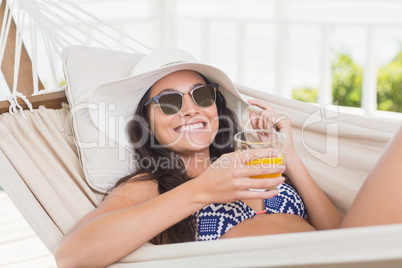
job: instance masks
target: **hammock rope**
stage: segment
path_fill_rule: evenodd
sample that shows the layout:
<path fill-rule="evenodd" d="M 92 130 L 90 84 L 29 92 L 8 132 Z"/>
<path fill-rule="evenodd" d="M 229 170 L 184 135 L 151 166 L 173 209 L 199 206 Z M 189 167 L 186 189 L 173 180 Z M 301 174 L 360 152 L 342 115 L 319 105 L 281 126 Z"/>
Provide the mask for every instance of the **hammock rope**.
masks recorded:
<path fill-rule="evenodd" d="M 24 215 L 52 253 L 62 237 L 79 219 L 93 209 L 94 205 L 100 200 L 84 181 L 79 159 L 84 156 L 76 151 L 75 142 L 82 142 L 78 139 L 70 140 L 66 132 L 72 129 L 69 110 L 36 109 L 35 112 L 25 113 L 32 123 L 20 122 L 18 113 L 11 121 L 8 114 L 3 114 L 4 118 L 1 123 L 0 178 L 0 182 L 16 201 Z M 330 264 L 384 261 L 385 266 L 389 260 L 400 259 L 402 230 L 402 225 L 395 226 L 359 228 L 351 230 L 337 230 L 280 235 L 215 241 L 195 243 L 155 246 L 145 245 L 124 259 L 122 264 L 115 267 L 127 267 L 132 263 L 136 267 L 148 264 L 158 268 L 161 263 L 172 266 L 188 265 L 188 260 L 195 261 L 203 260 L 201 264 L 220 263 L 236 266 L 276 266 Z M 337 168 L 328 167 L 325 162 L 309 153 L 305 146 L 304 137 L 300 139 L 304 124 L 313 113 L 319 109 L 316 105 L 288 100 L 244 87 L 238 87 L 241 93 L 247 92 L 247 96 L 270 101 L 278 112 L 289 115 L 295 128 L 294 139 L 306 164 L 311 167 L 313 177 L 343 211 L 347 210 L 365 178 L 369 168 L 373 165 L 392 133 L 396 131 L 396 123 L 384 122 L 375 119 L 339 114 L 339 159 L 342 159 Z M 40 42 L 47 43 L 46 55 L 51 58 L 44 61 L 61 59 L 61 50 L 67 44 L 87 44 L 85 38 L 97 39 L 102 38 L 96 35 L 102 32 L 93 30 L 97 25 L 91 25 L 91 35 L 76 39 L 69 37 L 74 34 L 74 22 L 63 26 L 60 19 L 71 15 L 61 13 L 52 21 L 47 11 L 51 6 L 60 9 L 58 5 L 64 3 L 75 6 L 67 1 L 34 0 L 14 1 L 9 0 L 7 5 L 0 38 L 0 65 L 3 58 L 12 15 L 20 16 L 22 12 L 16 12 L 18 5 L 22 3 L 29 29 L 20 32 L 20 39 L 26 41 L 24 34 L 31 33 L 31 56 L 34 80 L 38 73 L 38 60 L 44 58 L 39 54 Z M 326 120 L 321 120 L 312 126 L 309 133 L 311 141 L 318 143 L 327 135 Z M 10 116 L 23 108 L 18 107 L 17 98 L 27 99 L 16 90 L 13 95 L 8 96 Z M 151 50 L 136 41 L 130 51 L 147 52 Z M 288 256 L 295 256 L 291 263 Z M 22 23 L 22 19 L 16 19 L 17 23 Z M 318 256 L 310 254 L 318 251 Z M 378 248 L 371 245 L 383 245 Z M 37 132 L 41 135 L 30 135 Z M 37 79 L 34 84 L 38 87 Z"/>
<path fill-rule="evenodd" d="M 121 40 L 117 39 L 111 35 L 110 34 L 110 38 L 118 43 L 127 49 L 133 52 L 150 52 L 152 49 L 146 45 L 130 36 L 122 32 L 101 20 L 95 16 L 89 13 L 80 7 L 76 4 L 67 0 L 62 0 L 60 1 L 69 5 L 75 9 L 79 11 L 84 15 L 90 18 L 97 24 L 101 25 L 122 36 L 126 38 L 130 41 L 133 42 L 136 48 L 130 46 L 126 44 Z M 94 30 L 100 30 L 100 27 L 95 27 Z"/>
<path fill-rule="evenodd" d="M 19 73 L 21 56 L 22 43 L 22 39 L 23 27 L 16 27 L 16 31 L 15 50 L 14 73 L 14 77 L 12 93 L 14 95 L 16 95 L 17 91 Z M 18 19 L 18 25 L 23 25 L 25 17 L 25 14 L 21 8 L 19 6 L 18 11 L 19 14 Z"/>
<path fill-rule="evenodd" d="M 10 103 L 9 110 L 9 114 L 13 115 L 16 111 L 16 104 L 12 95 L 8 95 L 7 97 L 6 95 L 6 100 Z"/>
<path fill-rule="evenodd" d="M 39 84 L 38 73 L 38 69 L 36 64 L 33 64 L 32 67 L 33 80 L 33 84 L 34 88 L 33 95 L 37 94 L 39 91 Z M 31 47 L 32 51 L 31 56 L 33 62 L 37 62 L 37 50 L 36 41 L 37 43 L 36 35 L 32 34 L 31 35 Z M 36 24 L 31 17 L 30 19 L 29 17 L 30 26 L 31 24 L 32 29 L 37 29 L 37 25 Z"/>
<path fill-rule="evenodd" d="M 0 39 L 1 52 L 0 53 L 0 63 L 1 65 L 4 56 L 6 44 L 10 28 L 12 18 L 11 13 L 11 9 L 7 1 L 6 2 L 5 13 L 4 15 L 1 32 Z M 4 2 L 2 1 L 0 3 L 1 4 Z"/>
<path fill-rule="evenodd" d="M 17 109 L 22 110 L 21 106 L 17 103 L 17 98 L 21 98 L 27 105 L 30 110 L 32 106 L 26 96 L 17 91 L 22 49 L 24 44 L 31 59 L 33 80 L 33 95 L 55 91 L 64 89 L 58 83 L 58 79 L 62 78 L 63 74 L 58 72 L 58 66 L 62 66 L 62 50 L 66 47 L 72 45 L 94 45 L 109 49 L 117 48 L 130 52 L 149 53 L 152 49 L 130 36 L 122 32 L 91 14 L 76 4 L 67 0 L 56 1 L 52 0 L 39 1 L 35 0 L 0 0 L 0 4 L 5 2 L 5 10 L 0 37 L 0 65 L 3 60 L 13 18 L 16 25 L 16 36 L 15 45 L 13 86 L 7 99 L 10 103 L 10 112 L 15 113 Z M 40 92 L 39 87 L 39 76 L 46 78 L 45 89 Z M 85 30 L 81 25 L 89 25 L 89 29 Z"/>

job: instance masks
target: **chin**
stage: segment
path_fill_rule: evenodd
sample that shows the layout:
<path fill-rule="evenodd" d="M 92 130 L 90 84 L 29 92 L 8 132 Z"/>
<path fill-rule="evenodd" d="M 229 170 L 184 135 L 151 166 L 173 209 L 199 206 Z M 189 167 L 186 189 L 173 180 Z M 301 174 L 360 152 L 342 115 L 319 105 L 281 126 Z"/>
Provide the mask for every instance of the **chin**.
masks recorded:
<path fill-rule="evenodd" d="M 189 146 L 195 149 L 202 149 L 209 148 L 214 139 L 215 138 L 210 136 L 212 135 L 208 135 L 206 136 L 193 136 L 185 137 L 185 141 L 188 145 Z"/>
<path fill-rule="evenodd" d="M 209 149 L 209 147 L 212 143 L 216 135 L 211 135 L 211 133 L 186 133 L 180 137 L 175 137 L 177 138 L 169 142 L 171 144 L 165 143 L 167 147 L 171 150 L 177 153 L 182 154 L 188 153 L 205 152 L 206 149 Z"/>
<path fill-rule="evenodd" d="M 184 154 L 201 152 L 205 152 L 205 150 L 209 150 L 210 143 L 205 141 L 203 142 L 199 141 L 198 143 L 194 142 L 190 143 L 186 142 L 180 143 L 175 146 L 174 145 L 171 149 L 176 152 L 180 154 Z"/>

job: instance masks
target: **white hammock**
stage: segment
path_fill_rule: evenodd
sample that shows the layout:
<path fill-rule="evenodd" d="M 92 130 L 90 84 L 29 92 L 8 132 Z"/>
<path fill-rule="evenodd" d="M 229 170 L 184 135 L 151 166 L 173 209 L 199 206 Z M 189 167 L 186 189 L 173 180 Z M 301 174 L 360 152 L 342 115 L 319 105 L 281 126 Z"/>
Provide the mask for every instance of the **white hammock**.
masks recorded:
<path fill-rule="evenodd" d="M 6 6 L 0 37 L 0 65 L 3 59 L 6 43 L 13 17 L 17 26 L 16 46 L 14 73 L 14 82 L 11 91 L 13 98 L 23 97 L 17 93 L 18 75 L 20 65 L 21 47 L 24 42 L 32 62 L 34 92 L 33 95 L 61 89 L 59 85 L 59 80 L 63 78 L 61 59 L 62 49 L 70 45 L 79 45 L 83 44 L 113 49 L 122 51 L 146 53 L 151 51 L 151 49 L 129 36 L 116 30 L 116 29 L 100 20 L 84 10 L 74 3 L 66 0 L 0 0 L 1 5 L 5 2 Z M 47 83 L 44 91 L 39 92 L 38 83 L 38 74 L 43 76 L 46 73 L 45 79 Z M 124 37 L 124 42 L 118 41 L 117 36 Z"/>
<path fill-rule="evenodd" d="M 79 219 L 98 205 L 102 197 L 86 183 L 77 150 L 72 141 L 69 109 L 74 107 L 65 106 L 59 110 L 52 110 L 43 108 L 16 114 L 6 113 L 0 116 L 0 183 L 30 225 L 51 252 L 63 236 Z M 329 265 L 367 265 L 371 267 L 402 264 L 402 224 L 393 225 L 314 232 L 274 235 L 157 246 L 146 244 L 142 247 L 111 267 L 157 267 L 163 266 L 178 267 L 261 267 Z M 342 213 L 348 209 L 357 192 L 388 141 L 396 131 L 400 123 L 359 116 L 346 115 L 314 104 L 309 104 L 274 96 L 239 85 L 239 89 L 243 94 L 268 101 L 281 113 L 285 113 L 292 119 L 295 147 L 317 182 Z M 59 37 L 62 31 L 58 31 L 57 27 L 69 20 L 61 12 L 72 6 L 66 1 L 16 1 L 10 1 L 13 12 L 24 6 L 20 13 L 27 13 L 46 36 L 53 49 L 61 49 L 68 44 L 61 41 L 68 38 Z M 337 147 L 325 152 L 321 146 L 325 141 L 336 142 Z M 71 85 L 69 80 L 69 86 L 85 88 L 90 84 Z M 139 52 L 147 52 L 148 49 L 137 44 Z M 52 21 L 63 17 L 59 23 Z M 85 44 L 86 40 L 80 40 L 81 44 Z M 77 21 L 82 15 L 73 18 Z M 76 64 L 71 67 L 80 69 Z M 60 8 L 57 12 L 52 8 Z M 68 76 L 71 70 L 66 70 Z M 97 66 L 101 69 L 106 66 Z M 38 58 L 32 55 L 32 59 Z"/>

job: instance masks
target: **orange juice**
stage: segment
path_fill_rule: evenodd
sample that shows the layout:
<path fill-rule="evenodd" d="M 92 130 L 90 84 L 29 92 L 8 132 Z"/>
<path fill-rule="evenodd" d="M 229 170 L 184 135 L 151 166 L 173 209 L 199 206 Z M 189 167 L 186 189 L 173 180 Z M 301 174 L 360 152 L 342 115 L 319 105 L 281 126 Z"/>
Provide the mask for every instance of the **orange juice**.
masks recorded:
<path fill-rule="evenodd" d="M 266 167 L 273 167 L 282 166 L 283 164 L 283 156 L 279 156 L 279 157 L 270 158 L 266 158 L 256 159 L 250 161 L 245 164 L 247 165 L 262 165 Z M 274 173 L 276 174 L 268 174 L 262 175 L 252 176 L 249 178 L 274 178 L 279 177 L 283 174 L 279 173 Z"/>

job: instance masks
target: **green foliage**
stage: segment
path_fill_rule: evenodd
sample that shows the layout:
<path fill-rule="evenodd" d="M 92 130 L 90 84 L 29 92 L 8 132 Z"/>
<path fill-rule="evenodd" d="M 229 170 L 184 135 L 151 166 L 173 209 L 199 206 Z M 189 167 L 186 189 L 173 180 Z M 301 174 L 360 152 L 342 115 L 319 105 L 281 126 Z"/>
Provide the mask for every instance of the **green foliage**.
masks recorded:
<path fill-rule="evenodd" d="M 303 88 L 299 88 L 295 89 L 292 91 L 292 95 L 293 99 L 299 100 L 305 102 L 309 102 L 316 103 L 317 101 L 317 88 L 313 88 L 305 87 Z"/>
<path fill-rule="evenodd" d="M 343 54 L 339 54 L 336 61 L 332 65 L 332 94 L 333 100 L 338 102 L 338 105 L 342 106 L 361 107 L 362 87 L 363 68 L 360 66 L 354 63 L 350 56 Z"/>
<path fill-rule="evenodd" d="M 346 106 L 359 107 L 361 106 L 361 100 L 362 92 L 361 94 L 363 68 L 353 62 L 350 56 L 343 54 L 339 54 L 336 60 L 332 65 L 332 95 L 334 102 L 338 100 L 338 105 Z M 317 102 L 317 88 L 302 87 L 294 89 L 292 93 L 293 98 L 305 102 Z"/>
<path fill-rule="evenodd" d="M 65 85 L 66 85 L 66 80 L 64 79 L 59 79 L 58 83 L 60 88 Z"/>
<path fill-rule="evenodd" d="M 332 65 L 332 95 L 334 102 L 338 100 L 338 105 L 344 106 L 361 107 L 363 69 L 362 67 L 354 63 L 350 56 L 343 54 L 339 54 Z M 394 60 L 379 69 L 377 83 L 377 97 L 378 109 L 387 111 L 402 112 L 402 48 Z M 292 93 L 294 99 L 295 99 L 307 102 L 316 102 L 317 98 L 317 88 L 312 88 L 305 87 L 294 89 Z"/>
<path fill-rule="evenodd" d="M 402 112 L 402 49 L 397 55 L 394 60 L 385 66 L 380 68 L 378 72 L 377 89 L 377 97 L 378 109 L 387 111 Z"/>

